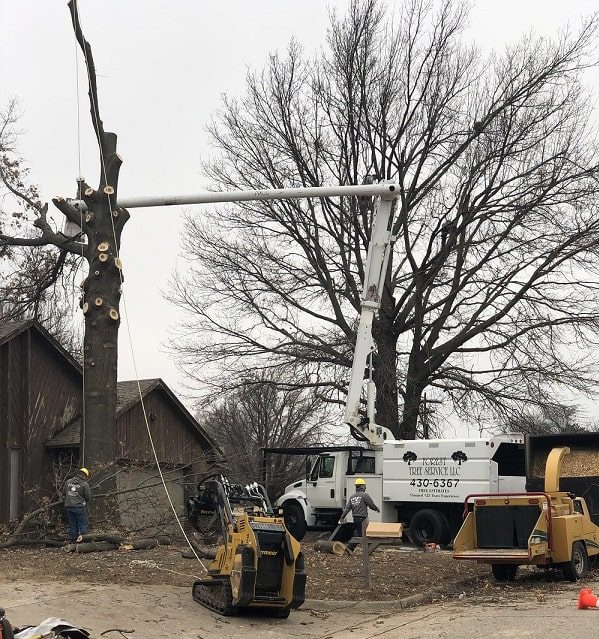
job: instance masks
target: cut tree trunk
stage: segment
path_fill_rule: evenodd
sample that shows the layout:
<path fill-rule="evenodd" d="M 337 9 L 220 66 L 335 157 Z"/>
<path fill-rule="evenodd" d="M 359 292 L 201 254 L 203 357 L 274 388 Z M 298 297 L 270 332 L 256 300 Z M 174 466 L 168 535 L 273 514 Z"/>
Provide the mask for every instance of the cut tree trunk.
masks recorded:
<path fill-rule="evenodd" d="M 320 540 L 315 543 L 313 547 L 314 551 L 337 555 L 337 556 L 341 556 L 347 554 L 352 554 L 349 550 L 346 545 L 341 542 L 337 541 Z"/>
<path fill-rule="evenodd" d="M 373 327 L 373 335 L 377 348 L 376 354 L 374 358 L 374 370 L 373 377 L 376 384 L 376 423 L 381 426 L 389 428 L 395 437 L 399 437 L 399 421 L 398 390 L 396 361 L 397 335 L 390 320 L 384 315 L 384 308 L 381 308 L 381 313 Z"/>
<path fill-rule="evenodd" d="M 139 540 L 129 541 L 119 544 L 119 550 L 143 550 L 156 548 L 159 544 L 157 539 L 143 539 Z"/>
<path fill-rule="evenodd" d="M 63 547 L 68 552 L 72 552 L 80 554 L 85 553 L 102 551 L 113 550 L 117 550 L 117 545 L 104 541 L 97 542 L 85 542 L 73 544 L 69 544 Z"/>

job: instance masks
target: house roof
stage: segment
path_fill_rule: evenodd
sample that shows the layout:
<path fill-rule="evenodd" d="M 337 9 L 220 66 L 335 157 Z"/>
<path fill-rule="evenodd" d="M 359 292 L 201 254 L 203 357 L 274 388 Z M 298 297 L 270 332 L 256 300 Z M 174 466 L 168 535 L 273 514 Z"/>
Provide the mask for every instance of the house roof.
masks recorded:
<path fill-rule="evenodd" d="M 35 319 L 22 320 L 0 321 L 0 345 L 8 342 L 27 330 L 32 329 L 42 336 L 47 343 L 53 348 L 65 359 L 81 374 L 81 366 L 73 356 Z"/>
<path fill-rule="evenodd" d="M 218 445 L 209 434 L 205 432 L 191 414 L 161 378 L 154 379 L 122 381 L 117 383 L 117 419 L 140 401 L 140 392 L 143 399 L 156 389 L 162 390 L 183 416 L 190 426 L 194 430 L 216 451 L 220 450 Z M 80 446 L 81 436 L 81 418 L 77 417 L 49 440 L 46 444 L 46 448 L 71 448 Z"/>

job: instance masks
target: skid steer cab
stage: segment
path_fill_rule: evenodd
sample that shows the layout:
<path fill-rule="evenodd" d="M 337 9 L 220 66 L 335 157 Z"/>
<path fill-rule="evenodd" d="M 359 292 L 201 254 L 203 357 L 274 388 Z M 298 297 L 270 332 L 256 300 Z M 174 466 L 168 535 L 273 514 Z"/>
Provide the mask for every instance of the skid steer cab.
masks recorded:
<path fill-rule="evenodd" d="M 220 527 L 218 546 L 212 553 L 207 578 L 198 580 L 193 585 L 192 595 L 195 601 L 214 611 L 227 616 L 239 614 L 245 610 L 260 608 L 272 616 L 286 618 L 292 609 L 297 608 L 304 602 L 306 579 L 303 556 L 299 543 L 287 531 L 282 517 L 275 516 L 265 489 L 257 483 L 246 485 L 230 484 L 223 476 L 213 476 L 199 485 L 195 505 L 195 521 L 202 522 L 206 531 L 213 535 L 215 526 Z"/>
<path fill-rule="evenodd" d="M 547 459 L 545 471 L 545 492 L 468 495 L 465 504 L 465 520 L 454 541 L 454 558 L 491 564 L 492 572 L 497 580 L 510 581 L 514 579 L 519 565 L 535 565 L 540 567 L 561 569 L 565 578 L 572 581 L 583 578 L 588 571 L 589 557 L 599 553 L 599 527 L 592 521 L 585 500 L 568 493 L 559 491 L 559 479 L 562 458 L 571 451 L 568 447 L 553 448 Z"/>

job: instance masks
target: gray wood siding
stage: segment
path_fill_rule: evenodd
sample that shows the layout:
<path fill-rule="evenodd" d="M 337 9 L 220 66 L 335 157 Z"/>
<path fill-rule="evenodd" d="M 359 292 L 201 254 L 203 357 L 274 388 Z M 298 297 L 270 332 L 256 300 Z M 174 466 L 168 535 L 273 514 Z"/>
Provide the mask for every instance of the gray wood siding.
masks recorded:
<path fill-rule="evenodd" d="M 81 414 L 82 394 L 82 379 L 79 373 L 66 361 L 58 356 L 55 350 L 37 333 L 29 331 L 31 338 L 30 361 L 30 385 L 29 389 L 27 418 L 23 431 L 27 441 L 27 459 L 23 469 L 25 483 L 29 490 L 29 499 L 24 502 L 26 508 L 35 503 L 39 503 L 39 497 L 43 495 L 50 496 L 55 494 L 58 487 L 54 485 L 52 456 L 45 448 L 45 442 L 75 416 Z"/>
<path fill-rule="evenodd" d="M 160 462 L 181 465 L 188 465 L 203 457 L 208 450 L 200 434 L 195 434 L 191 427 L 178 411 L 174 408 L 166 395 L 161 389 L 156 388 L 144 398 L 144 404 L 155 448 Z M 152 452 L 141 403 L 137 403 L 118 418 L 117 425 L 117 434 L 119 445 L 119 454 L 122 458 L 137 462 L 155 462 Z"/>
<path fill-rule="evenodd" d="M 9 518 L 10 466 L 10 449 L 16 447 L 22 449 L 21 485 L 26 488 L 20 503 L 22 513 L 38 502 L 41 495 L 54 495 L 52 461 L 44 446 L 47 439 L 64 425 L 65 419 L 81 409 L 81 377 L 36 330 L 29 329 L 0 346 L 0 522 L 7 522 Z"/>
<path fill-rule="evenodd" d="M 27 348 L 27 333 L 23 333 L 0 347 L 0 442 L 1 453 L 0 458 L 0 521 L 7 522 L 9 517 L 10 481 L 10 449 L 14 447 L 24 449 L 23 432 L 23 427 L 25 423 L 27 406 L 27 379 L 26 370 Z M 26 459 L 26 450 L 22 457 Z"/>

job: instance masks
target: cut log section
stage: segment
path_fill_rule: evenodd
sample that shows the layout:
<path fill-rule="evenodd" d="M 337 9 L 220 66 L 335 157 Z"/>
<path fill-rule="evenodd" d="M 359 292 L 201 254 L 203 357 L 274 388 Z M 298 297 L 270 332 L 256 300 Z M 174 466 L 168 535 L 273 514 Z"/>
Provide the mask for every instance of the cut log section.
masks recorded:
<path fill-rule="evenodd" d="M 159 545 L 157 539 L 140 539 L 142 540 L 129 541 L 119 544 L 119 550 L 143 550 L 155 548 Z"/>
<path fill-rule="evenodd" d="M 84 542 L 66 545 L 64 548 L 67 552 L 74 552 L 79 554 L 84 553 L 104 551 L 113 550 L 117 550 L 117 545 L 106 541 L 100 541 L 98 542 Z"/>
<path fill-rule="evenodd" d="M 337 556 L 341 556 L 347 554 L 352 554 L 349 550 L 346 545 L 341 542 L 337 541 L 320 540 L 315 543 L 313 547 L 314 551 L 337 555 Z"/>

